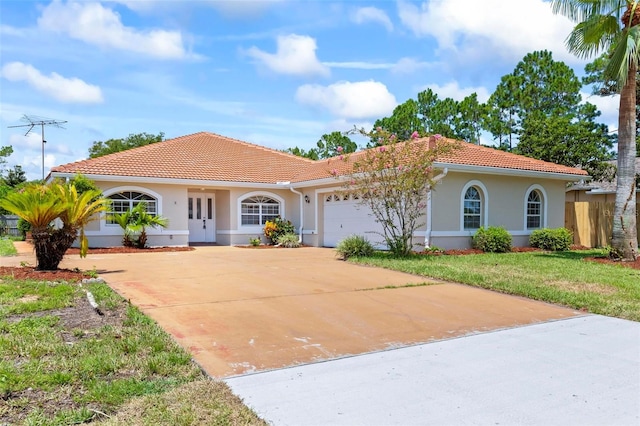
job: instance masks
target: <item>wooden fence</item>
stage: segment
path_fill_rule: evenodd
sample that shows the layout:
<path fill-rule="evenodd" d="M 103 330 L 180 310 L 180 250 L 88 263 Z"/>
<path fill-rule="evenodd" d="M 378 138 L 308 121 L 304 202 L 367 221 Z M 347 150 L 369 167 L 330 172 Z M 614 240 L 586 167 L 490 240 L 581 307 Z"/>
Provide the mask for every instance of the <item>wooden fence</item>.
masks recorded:
<path fill-rule="evenodd" d="M 4 235 L 15 236 L 19 236 L 20 232 L 17 227 L 18 220 L 18 216 L 10 215 L 4 215 L 0 214 L 0 236 L 6 236 Z"/>
<path fill-rule="evenodd" d="M 590 247 L 602 247 L 609 246 L 611 242 L 613 222 L 614 203 L 594 202 L 567 202 L 565 205 L 565 227 L 573 232 L 574 244 Z M 636 205 L 636 214 L 640 215 L 640 203 Z"/>

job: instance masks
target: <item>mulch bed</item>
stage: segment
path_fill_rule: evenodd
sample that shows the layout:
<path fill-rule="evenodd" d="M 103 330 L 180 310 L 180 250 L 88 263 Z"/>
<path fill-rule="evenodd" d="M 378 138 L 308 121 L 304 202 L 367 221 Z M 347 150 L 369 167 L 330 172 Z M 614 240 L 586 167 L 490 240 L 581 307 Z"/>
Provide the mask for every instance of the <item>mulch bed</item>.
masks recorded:
<path fill-rule="evenodd" d="M 127 247 L 122 246 L 118 247 L 98 248 L 88 248 L 88 254 L 119 254 L 138 253 L 161 252 L 170 252 L 191 251 L 196 249 L 193 247 L 156 247 L 140 249 L 141 248 Z M 70 255 L 79 254 L 79 248 L 69 248 L 65 254 Z"/>
<path fill-rule="evenodd" d="M 35 267 L 29 266 L 22 267 L 0 267 L 0 277 L 8 277 L 20 280 L 53 281 L 51 282 L 70 281 L 79 281 L 85 278 L 89 278 L 88 274 L 82 271 L 77 270 L 61 269 L 50 271 L 41 271 L 35 270 Z"/>

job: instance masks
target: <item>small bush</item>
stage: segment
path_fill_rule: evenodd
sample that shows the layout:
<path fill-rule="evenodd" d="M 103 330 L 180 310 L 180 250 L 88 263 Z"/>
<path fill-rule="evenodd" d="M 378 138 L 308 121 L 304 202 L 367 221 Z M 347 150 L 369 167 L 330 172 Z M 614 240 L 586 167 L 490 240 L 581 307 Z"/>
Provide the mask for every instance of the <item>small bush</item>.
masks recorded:
<path fill-rule="evenodd" d="M 277 245 L 278 237 L 282 235 L 295 233 L 295 228 L 291 221 L 282 219 L 280 217 L 276 217 L 273 221 L 266 221 L 263 231 L 265 236 L 270 239 L 273 243 Z"/>
<path fill-rule="evenodd" d="M 365 237 L 358 235 L 352 235 L 345 238 L 339 242 L 336 248 L 337 254 L 342 260 L 346 260 L 351 257 L 362 257 L 371 256 L 375 250 L 372 245 Z"/>
<path fill-rule="evenodd" d="M 281 246 L 288 248 L 297 248 L 301 246 L 301 243 L 299 242 L 299 238 L 296 234 L 290 233 L 286 234 L 285 234 L 278 236 L 276 243 Z"/>
<path fill-rule="evenodd" d="M 19 218 L 17 223 L 17 227 L 20 232 L 23 242 L 26 238 L 26 234 L 31 231 L 31 224 L 22 218 Z"/>
<path fill-rule="evenodd" d="M 511 251 L 512 243 L 512 236 L 502 227 L 487 227 L 489 228 L 480 227 L 473 237 L 473 248 L 481 250 L 484 252 L 489 252 L 502 253 Z"/>
<path fill-rule="evenodd" d="M 261 238 L 259 237 L 254 237 L 256 238 L 250 237 L 249 240 L 250 244 L 255 247 L 259 246 L 261 243 Z"/>
<path fill-rule="evenodd" d="M 567 228 L 560 228 L 550 229 L 546 228 L 533 231 L 530 237 L 529 242 L 531 246 L 545 250 L 556 251 L 564 251 L 569 250 L 573 240 L 573 234 Z"/>

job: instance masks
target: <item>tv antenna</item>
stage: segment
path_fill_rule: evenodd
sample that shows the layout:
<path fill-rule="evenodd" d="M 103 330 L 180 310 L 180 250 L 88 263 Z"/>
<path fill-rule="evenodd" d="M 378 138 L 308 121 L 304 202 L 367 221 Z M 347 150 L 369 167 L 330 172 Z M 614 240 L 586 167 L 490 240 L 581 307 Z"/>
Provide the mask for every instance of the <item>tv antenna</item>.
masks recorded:
<path fill-rule="evenodd" d="M 26 136 L 33 130 L 35 126 L 41 126 L 42 153 L 42 179 L 44 182 L 45 176 L 45 146 L 46 142 L 45 138 L 44 127 L 49 125 L 64 129 L 65 128 L 61 125 L 68 122 L 67 121 L 51 119 L 32 115 L 28 115 L 24 114 L 20 121 L 26 122 L 27 124 L 11 126 L 7 126 L 10 128 L 29 127 L 25 135 Z"/>

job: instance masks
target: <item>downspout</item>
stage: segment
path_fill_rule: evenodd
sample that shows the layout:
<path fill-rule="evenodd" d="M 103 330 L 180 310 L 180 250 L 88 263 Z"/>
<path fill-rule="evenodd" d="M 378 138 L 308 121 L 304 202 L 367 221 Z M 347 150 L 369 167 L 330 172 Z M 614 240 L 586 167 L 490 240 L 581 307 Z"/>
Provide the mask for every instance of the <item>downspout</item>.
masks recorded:
<path fill-rule="evenodd" d="M 426 205 L 427 213 L 427 227 L 425 233 L 425 248 L 430 248 L 431 244 L 432 222 L 432 208 L 431 187 L 427 194 L 427 207 Z M 448 172 L 448 168 L 445 167 L 442 173 L 433 178 L 433 184 L 435 184 L 446 176 Z"/>
<path fill-rule="evenodd" d="M 296 190 L 291 186 L 289 186 L 289 189 L 294 193 L 299 195 L 300 199 L 300 221 L 299 234 L 299 238 L 298 242 L 302 244 L 303 232 L 304 217 L 303 208 L 304 208 L 303 201 L 303 194 L 300 192 Z"/>

